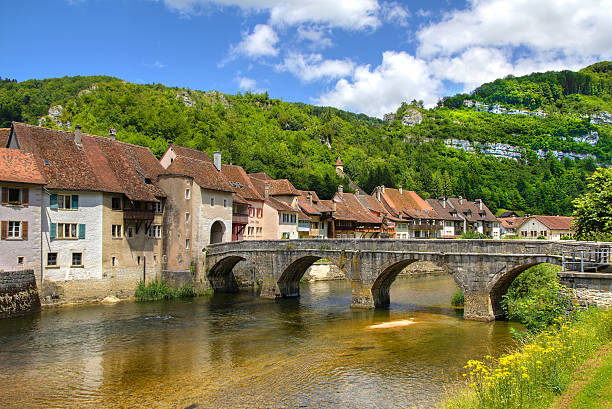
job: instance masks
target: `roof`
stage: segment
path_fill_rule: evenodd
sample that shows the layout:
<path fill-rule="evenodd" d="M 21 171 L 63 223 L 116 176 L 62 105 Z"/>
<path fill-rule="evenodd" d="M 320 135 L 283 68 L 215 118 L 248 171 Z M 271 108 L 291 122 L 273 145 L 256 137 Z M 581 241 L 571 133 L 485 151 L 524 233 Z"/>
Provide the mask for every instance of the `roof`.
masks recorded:
<path fill-rule="evenodd" d="M 256 177 L 252 175 L 249 175 L 252 185 L 263 198 L 265 195 L 265 184 L 268 183 L 269 187 L 269 196 L 299 196 L 300 194 L 298 190 L 286 179 L 261 179 Z"/>
<path fill-rule="evenodd" d="M 7 145 L 8 140 L 10 132 L 10 128 L 0 128 L 0 148 L 5 148 Z"/>
<path fill-rule="evenodd" d="M 269 199 L 265 199 L 265 203 L 272 207 L 273 208 L 278 211 L 294 212 L 298 212 L 298 211 L 287 204 L 279 200 L 272 197 L 267 198 Z"/>
<path fill-rule="evenodd" d="M 498 219 L 507 218 L 515 218 L 520 217 L 516 212 L 512 211 L 504 211 L 498 218 Z"/>
<path fill-rule="evenodd" d="M 454 221 L 460 221 L 464 220 L 457 215 L 451 215 L 451 211 L 454 210 L 451 206 L 447 204 L 443 207 L 439 200 L 435 199 L 426 199 L 426 202 L 431 206 L 441 219 L 445 220 Z M 444 200 L 445 203 L 447 202 Z"/>
<path fill-rule="evenodd" d="M 336 210 L 332 215 L 334 219 L 341 220 L 350 220 L 362 223 L 378 224 L 382 223 L 382 218 L 372 214 L 370 210 L 360 202 L 356 195 L 352 193 L 344 193 L 341 195 L 337 192 L 332 200 L 332 201 L 336 203 Z"/>
<path fill-rule="evenodd" d="M 307 215 L 303 212 L 298 210 L 298 220 L 312 220 L 312 218 Z"/>
<path fill-rule="evenodd" d="M 45 180 L 36 163 L 36 161 L 33 155 L 16 149 L 0 148 L 0 181 L 7 182 L 11 182 L 37 184 L 41 185 L 45 184 Z"/>
<path fill-rule="evenodd" d="M 168 174 L 183 175 L 192 177 L 197 184 L 202 188 L 219 191 L 228 192 L 234 192 L 229 182 L 222 172 L 219 172 L 212 162 L 205 161 L 182 156 L 178 156 L 166 170 Z"/>
<path fill-rule="evenodd" d="M 249 205 L 249 202 L 243 197 L 239 194 L 237 193 L 233 193 L 232 198 L 232 200 L 234 204 L 238 204 Z"/>
<path fill-rule="evenodd" d="M 258 172 L 260 173 L 256 173 L 248 174 L 248 176 L 252 178 L 256 178 L 262 180 L 271 180 L 272 178 L 264 172 Z"/>
<path fill-rule="evenodd" d="M 301 194 L 298 198 L 298 204 L 301 209 L 307 214 L 314 215 L 320 215 L 324 212 L 331 212 L 331 208 L 322 203 L 315 191 L 307 191 L 297 190 Z M 309 193 L 311 199 L 309 201 Z"/>
<path fill-rule="evenodd" d="M 440 217 L 434 210 L 431 205 L 422 199 L 416 192 L 403 190 L 401 193 L 398 189 L 390 188 L 384 188 L 384 194 L 381 188 L 381 198 L 388 206 L 395 216 L 401 216 L 402 214 L 414 219 L 439 219 Z"/>
<path fill-rule="evenodd" d="M 556 216 L 533 215 L 525 219 L 521 225 L 527 222 L 529 219 L 534 218 L 551 230 L 571 230 L 572 228 L 573 217 Z"/>
<path fill-rule="evenodd" d="M 242 167 L 235 165 L 227 165 L 223 164 L 221 170 L 221 171 L 228 181 L 234 192 L 240 194 L 241 197 L 246 200 L 254 200 L 263 201 L 263 196 L 256 190 L 247 174 Z"/>
<path fill-rule="evenodd" d="M 526 219 L 523 217 L 507 217 L 503 218 L 501 217 L 497 219 L 501 222 L 502 227 L 506 229 L 515 229 L 519 227 Z"/>
<path fill-rule="evenodd" d="M 375 196 L 365 195 L 359 195 L 355 194 L 356 197 L 362 205 L 372 212 L 373 212 L 379 216 L 385 216 L 389 218 L 390 214 L 383 204 L 377 200 L 376 200 Z"/>
<path fill-rule="evenodd" d="M 130 200 L 155 202 L 156 198 L 166 196 L 157 185 L 157 176 L 166 172 L 151 151 L 147 148 L 118 141 L 109 138 L 81 133 L 81 147 L 74 142 L 74 132 L 62 131 L 13 122 L 12 126 L 21 150 L 32 154 L 35 158 L 38 166 L 47 182 L 46 187 L 52 189 L 110 192 L 125 194 Z"/>
<path fill-rule="evenodd" d="M 335 166 L 343 166 L 343 164 L 341 160 L 340 156 L 339 156 L 336 162 Z"/>
<path fill-rule="evenodd" d="M 170 145 L 168 149 L 172 149 L 175 152 L 177 156 L 181 156 L 193 159 L 204 160 L 202 161 L 212 162 L 211 158 L 210 158 L 206 152 L 177 145 Z"/>
<path fill-rule="evenodd" d="M 449 198 L 448 201 L 455 209 L 463 214 L 467 220 L 471 222 L 480 221 L 496 221 L 497 219 L 484 203 L 482 201 L 482 210 L 480 210 L 480 206 L 473 201 L 469 201 L 465 199 L 453 198 Z"/>

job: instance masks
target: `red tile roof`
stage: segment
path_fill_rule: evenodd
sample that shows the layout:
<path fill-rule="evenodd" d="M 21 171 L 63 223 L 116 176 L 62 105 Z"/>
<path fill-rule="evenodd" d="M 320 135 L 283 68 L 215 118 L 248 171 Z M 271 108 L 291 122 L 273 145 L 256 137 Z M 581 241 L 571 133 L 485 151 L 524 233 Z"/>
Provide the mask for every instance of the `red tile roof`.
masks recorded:
<path fill-rule="evenodd" d="M 534 218 L 551 230 L 571 230 L 572 228 L 573 217 L 554 216 L 535 215 L 525 219 L 526 220 L 522 223 L 526 223 L 530 218 Z"/>
<path fill-rule="evenodd" d="M 445 220 L 454 221 L 462 221 L 463 219 L 457 215 L 451 215 L 451 211 L 455 210 L 449 204 L 445 203 L 445 207 L 443 207 L 439 200 L 435 199 L 426 199 L 426 202 L 431 206 L 441 219 Z"/>
<path fill-rule="evenodd" d="M 247 174 L 242 167 L 235 165 L 227 165 L 223 164 L 221 171 L 229 182 L 234 192 L 240 194 L 243 199 L 250 200 L 254 200 L 263 201 L 263 196 L 256 190 Z"/>
<path fill-rule="evenodd" d="M 7 182 L 27 183 L 44 185 L 46 182 L 37 165 L 36 160 L 32 154 L 13 149 L 4 148 L 0 148 L 0 181 Z"/>
<path fill-rule="evenodd" d="M 286 195 L 299 196 L 300 194 L 298 190 L 293 186 L 289 180 L 285 179 L 270 179 L 267 174 L 263 173 L 264 174 L 250 174 L 249 176 L 252 181 L 257 185 L 257 189 L 262 196 L 265 192 L 261 190 L 265 184 L 265 182 L 269 182 L 269 194 L 272 196 L 281 196 Z"/>
<path fill-rule="evenodd" d="M 339 156 L 335 165 L 336 166 L 343 166 L 343 164 L 340 157 Z"/>
<path fill-rule="evenodd" d="M 247 175 L 251 178 L 256 178 L 262 180 L 272 180 L 272 178 L 264 172 L 258 172 L 260 173 L 255 173 L 249 174 Z"/>
<path fill-rule="evenodd" d="M 440 217 L 431 206 L 420 197 L 416 192 L 403 190 L 401 194 L 398 189 L 390 188 L 385 188 L 383 193 L 381 189 L 381 199 L 387 204 L 387 208 L 396 216 L 405 216 L 416 219 L 439 219 Z"/>
<path fill-rule="evenodd" d="M 8 140 L 10 132 L 10 128 L 0 128 L 0 148 L 5 148 L 7 145 Z"/>
<path fill-rule="evenodd" d="M 264 201 L 267 204 L 278 211 L 294 212 L 298 212 L 299 211 L 293 208 L 289 205 L 279 200 L 272 197 L 270 197 Z"/>
<path fill-rule="evenodd" d="M 166 196 L 157 185 L 157 176 L 165 172 L 151 151 L 147 148 L 89 134 L 81 134 L 82 142 L 81 147 L 75 143 L 74 132 L 61 131 L 14 122 L 13 127 L 20 149 L 33 155 L 47 182 L 47 188 L 54 189 L 124 193 L 131 200 L 155 202 L 156 198 Z"/>
<path fill-rule="evenodd" d="M 202 161 L 213 162 L 206 152 L 177 145 L 170 145 L 169 148 L 175 152 L 177 156 L 181 156 L 193 159 L 204 160 Z"/>
<path fill-rule="evenodd" d="M 227 179 L 223 174 L 224 173 L 218 171 L 212 162 L 205 161 L 182 156 L 178 156 L 170 165 L 166 171 L 168 174 L 183 175 L 192 177 L 199 186 L 206 189 L 227 192 L 233 192 L 233 190 Z"/>
<path fill-rule="evenodd" d="M 482 203 L 482 211 L 479 205 L 472 201 L 469 201 L 465 199 L 453 198 L 449 198 L 448 200 L 454 208 L 465 216 L 467 220 L 471 222 L 480 221 L 496 221 L 497 219 L 484 203 Z"/>
<path fill-rule="evenodd" d="M 336 203 L 336 212 L 332 213 L 333 219 L 344 220 L 352 220 L 361 223 L 378 224 L 382 223 L 382 218 L 374 215 L 370 210 L 359 201 L 355 194 L 351 193 L 344 193 L 341 195 L 337 192 L 332 200 Z"/>
<path fill-rule="evenodd" d="M 298 198 L 298 204 L 301 209 L 306 213 L 312 215 L 320 215 L 324 212 L 331 212 L 331 208 L 328 207 L 322 203 L 315 191 L 307 191 L 297 190 L 301 194 Z M 312 204 L 308 198 L 308 194 L 312 195 L 311 196 Z"/>
<path fill-rule="evenodd" d="M 515 229 L 522 225 L 526 218 L 522 217 L 508 217 L 506 218 L 498 218 L 498 219 L 501 223 L 502 227 L 506 229 Z"/>

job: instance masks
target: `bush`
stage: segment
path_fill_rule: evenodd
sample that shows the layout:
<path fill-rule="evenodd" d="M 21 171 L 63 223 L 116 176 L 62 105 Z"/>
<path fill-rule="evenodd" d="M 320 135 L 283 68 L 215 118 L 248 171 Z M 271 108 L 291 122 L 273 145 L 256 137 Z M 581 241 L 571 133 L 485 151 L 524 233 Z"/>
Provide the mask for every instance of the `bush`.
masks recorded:
<path fill-rule="evenodd" d="M 185 298 L 194 297 L 197 295 L 194 287 L 190 285 L 186 285 L 182 287 L 175 287 L 169 286 L 162 280 L 155 279 L 155 280 L 146 284 L 141 281 L 138 285 L 138 287 L 135 293 L 135 298 L 139 301 L 155 301 L 174 298 Z"/>
<path fill-rule="evenodd" d="M 451 296 L 451 305 L 452 305 L 456 307 L 460 307 L 464 305 L 464 295 L 461 290 L 462 289 L 457 288 L 456 292 Z"/>
<path fill-rule="evenodd" d="M 461 239 L 490 239 L 491 237 L 485 234 L 474 231 L 467 231 L 460 236 Z"/>

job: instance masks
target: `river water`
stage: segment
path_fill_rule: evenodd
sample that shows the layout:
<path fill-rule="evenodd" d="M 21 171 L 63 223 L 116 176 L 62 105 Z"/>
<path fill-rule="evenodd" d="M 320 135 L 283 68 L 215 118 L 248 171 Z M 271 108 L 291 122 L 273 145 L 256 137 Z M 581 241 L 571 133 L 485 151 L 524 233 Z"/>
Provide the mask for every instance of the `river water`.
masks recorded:
<path fill-rule="evenodd" d="M 461 370 L 466 361 L 488 354 L 498 355 L 514 345 L 509 330 L 518 324 L 500 321 L 489 323 L 466 321 L 450 306 L 449 298 L 456 288 L 451 278 L 398 279 L 391 288 L 391 306 L 386 310 L 364 311 L 350 309 L 350 284 L 345 281 L 302 283 L 300 298 L 272 301 L 260 299 L 250 292 L 196 298 L 192 300 L 69 307 L 47 310 L 36 316 L 0 321 L 0 407 L 14 408 L 65 407 L 135 407 L 218 408 L 335 407 L 358 408 L 434 407 L 448 390 L 462 381 Z M 371 324 L 414 318 L 414 325 L 385 329 L 368 329 Z"/>

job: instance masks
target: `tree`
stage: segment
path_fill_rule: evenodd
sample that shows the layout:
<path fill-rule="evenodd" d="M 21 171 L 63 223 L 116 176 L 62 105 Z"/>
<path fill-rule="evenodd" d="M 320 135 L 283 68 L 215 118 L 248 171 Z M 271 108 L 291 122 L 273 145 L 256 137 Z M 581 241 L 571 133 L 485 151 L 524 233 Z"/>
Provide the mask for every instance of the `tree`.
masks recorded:
<path fill-rule="evenodd" d="M 575 219 L 574 222 L 575 234 L 578 239 L 598 239 L 612 235 L 612 168 L 601 168 L 588 178 L 589 183 L 585 194 L 574 200 L 575 209 L 574 214 Z"/>

